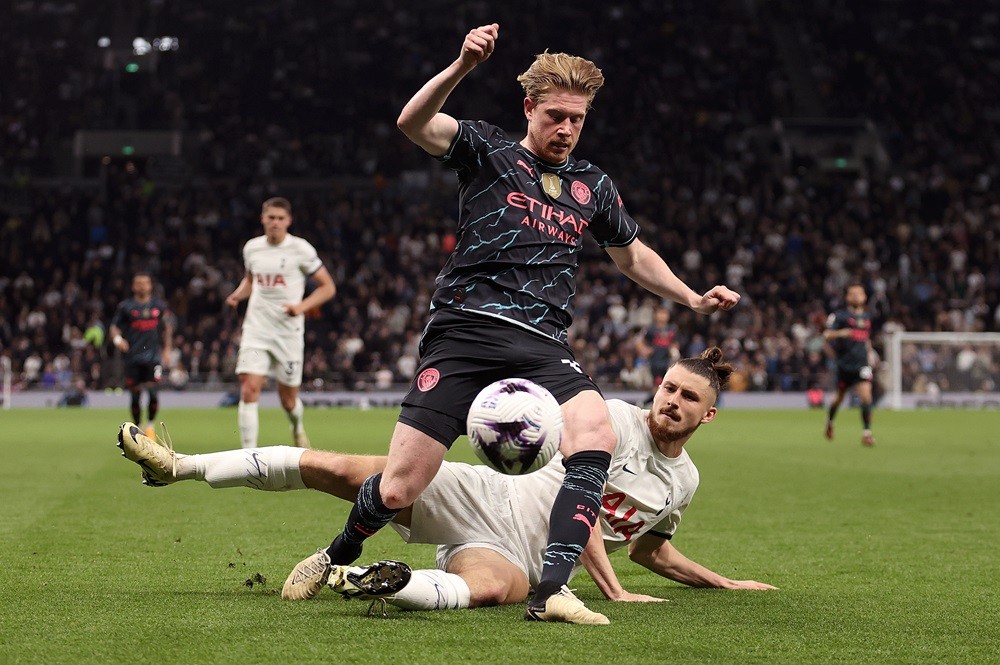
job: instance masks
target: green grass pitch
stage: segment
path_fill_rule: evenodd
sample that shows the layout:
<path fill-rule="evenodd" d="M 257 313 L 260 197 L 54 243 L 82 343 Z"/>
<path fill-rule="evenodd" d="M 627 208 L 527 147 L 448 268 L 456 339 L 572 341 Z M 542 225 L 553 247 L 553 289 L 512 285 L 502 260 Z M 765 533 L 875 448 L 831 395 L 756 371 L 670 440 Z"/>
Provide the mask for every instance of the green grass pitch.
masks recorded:
<path fill-rule="evenodd" d="M 730 577 L 765 580 L 780 587 L 777 592 L 735 592 L 687 589 L 638 568 L 622 552 L 612 557 L 625 588 L 671 599 L 657 606 L 606 602 L 584 573 L 572 584 L 589 606 L 610 616 L 609 628 L 524 623 L 521 606 L 464 611 L 407 613 L 389 607 L 389 618 L 368 618 L 366 602 L 325 595 L 306 603 L 282 602 L 277 592 L 290 568 L 341 529 L 348 504 L 315 492 L 266 493 L 243 489 L 214 490 L 195 481 L 160 489 L 140 487 L 137 468 L 113 447 L 117 425 L 128 415 L 122 410 L 0 411 L 0 663 L 154 662 L 409 663 L 509 662 L 556 663 L 862 663 L 1000 663 L 1000 429 L 995 411 L 876 412 L 874 449 L 861 448 L 857 410 L 842 410 L 834 443 L 822 439 L 823 413 L 724 410 L 688 446 L 700 469 L 703 483 L 674 541 L 683 553 Z M 394 422 L 394 411 L 309 410 L 306 423 L 315 446 L 338 450 L 383 454 Z M 180 452 L 202 452 L 238 446 L 234 409 L 162 412 Z M 401 558 L 423 568 L 434 564 L 431 546 L 405 546 L 388 528 L 368 543 L 364 559 Z M 287 423 L 280 411 L 262 411 L 262 442 L 288 443 Z M 448 459 L 471 461 L 472 454 L 461 440 Z"/>

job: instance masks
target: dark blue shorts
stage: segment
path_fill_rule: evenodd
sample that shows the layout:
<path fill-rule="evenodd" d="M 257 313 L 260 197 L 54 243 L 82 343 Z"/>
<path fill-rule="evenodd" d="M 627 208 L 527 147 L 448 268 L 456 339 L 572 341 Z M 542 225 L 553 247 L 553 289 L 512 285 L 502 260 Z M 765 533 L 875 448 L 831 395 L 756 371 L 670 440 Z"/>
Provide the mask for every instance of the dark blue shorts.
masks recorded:
<path fill-rule="evenodd" d="M 157 362 L 150 363 L 146 362 L 142 362 L 126 361 L 124 368 L 124 376 L 126 388 L 132 390 L 152 384 L 156 384 L 160 383 L 162 372 L 161 365 Z"/>
<path fill-rule="evenodd" d="M 529 379 L 547 388 L 561 405 L 584 390 L 600 390 L 582 370 L 569 347 L 557 341 L 495 317 L 448 310 L 443 310 L 434 314 L 421 339 L 421 359 L 409 391 L 403 399 L 399 422 L 412 426 L 448 447 L 461 435 L 465 434 L 467 412 L 474 398 L 484 387 L 497 380 L 516 377 Z"/>
<path fill-rule="evenodd" d="M 838 390 L 845 390 L 859 383 L 873 381 L 873 369 L 869 366 L 861 367 L 838 367 L 837 374 L 837 384 Z"/>

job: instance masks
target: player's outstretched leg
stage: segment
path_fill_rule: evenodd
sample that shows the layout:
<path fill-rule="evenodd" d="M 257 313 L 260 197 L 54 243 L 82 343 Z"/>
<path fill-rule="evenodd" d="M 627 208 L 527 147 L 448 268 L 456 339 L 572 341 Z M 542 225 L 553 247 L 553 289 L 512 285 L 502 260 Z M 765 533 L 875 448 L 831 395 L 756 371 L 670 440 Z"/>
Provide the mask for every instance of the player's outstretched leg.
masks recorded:
<path fill-rule="evenodd" d="M 381 561 L 369 566 L 333 566 L 327 584 L 332 590 L 344 596 L 380 600 L 404 610 L 430 611 L 469 608 L 472 604 L 472 591 L 466 580 L 460 575 L 436 569 L 412 570 L 407 564 L 396 561 Z M 489 594 L 495 587 L 483 587 L 483 595 L 478 599 L 482 605 L 504 602 Z M 511 589 L 503 589 L 504 596 L 509 595 Z M 369 609 L 370 614 L 376 610 L 374 603 Z"/>
<path fill-rule="evenodd" d="M 347 596 L 358 596 L 370 598 L 384 597 L 397 593 L 410 583 L 412 571 L 409 565 L 399 561 L 383 560 L 367 566 L 332 566 L 327 583 L 334 592 Z"/>
<path fill-rule="evenodd" d="M 535 607 L 529 603 L 524 618 L 531 621 L 561 622 L 574 624 L 595 625 L 607 625 L 611 623 L 606 616 L 588 609 L 564 584 L 559 591 L 549 597 L 542 608 Z"/>
<path fill-rule="evenodd" d="M 147 436 L 139 427 L 132 423 L 126 421 L 121 427 L 118 434 L 118 446 L 121 450 L 123 456 L 139 465 L 142 469 L 142 476 L 143 484 L 159 487 L 172 483 L 176 480 L 176 456 L 173 451 Z"/>

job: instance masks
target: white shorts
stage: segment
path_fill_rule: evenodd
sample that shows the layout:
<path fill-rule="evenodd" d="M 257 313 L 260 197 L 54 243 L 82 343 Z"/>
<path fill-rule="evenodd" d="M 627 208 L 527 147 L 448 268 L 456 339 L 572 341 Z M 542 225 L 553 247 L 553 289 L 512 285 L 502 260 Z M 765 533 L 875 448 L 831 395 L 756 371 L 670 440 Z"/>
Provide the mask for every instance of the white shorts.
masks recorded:
<path fill-rule="evenodd" d="M 548 534 L 548 524 L 552 501 L 560 486 L 561 478 L 545 475 L 545 470 L 516 479 L 496 473 L 482 465 L 474 466 L 462 463 L 444 462 L 439 472 L 413 505 L 410 529 L 391 523 L 407 543 L 429 543 L 438 545 L 436 566 L 445 571 L 451 559 L 461 551 L 472 548 L 485 548 L 501 554 L 526 575 L 532 588 L 539 582 Z M 515 480 L 519 486 L 515 495 Z"/>
<path fill-rule="evenodd" d="M 274 377 L 278 383 L 292 387 L 300 387 L 302 380 L 304 349 L 304 342 L 301 337 L 297 339 L 274 339 L 266 345 L 244 340 L 239 349 L 235 373 Z"/>

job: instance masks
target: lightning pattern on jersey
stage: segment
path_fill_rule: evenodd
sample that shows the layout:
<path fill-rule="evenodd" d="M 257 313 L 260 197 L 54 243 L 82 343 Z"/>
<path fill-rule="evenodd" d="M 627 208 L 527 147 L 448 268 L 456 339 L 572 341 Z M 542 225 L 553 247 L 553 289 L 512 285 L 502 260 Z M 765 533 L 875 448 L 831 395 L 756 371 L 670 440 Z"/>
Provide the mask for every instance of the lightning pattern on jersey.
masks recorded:
<path fill-rule="evenodd" d="M 628 214 L 610 178 L 593 164 L 570 157 L 561 166 L 546 163 L 494 126 L 481 122 L 462 121 L 454 142 L 441 161 L 458 175 L 460 206 L 455 250 L 438 276 L 430 310 L 449 308 L 478 311 L 507 319 L 566 343 L 576 289 L 575 280 L 586 228 L 601 246 L 624 246 L 634 241 L 639 228 Z"/>

